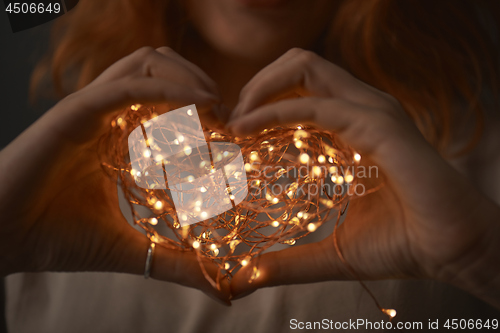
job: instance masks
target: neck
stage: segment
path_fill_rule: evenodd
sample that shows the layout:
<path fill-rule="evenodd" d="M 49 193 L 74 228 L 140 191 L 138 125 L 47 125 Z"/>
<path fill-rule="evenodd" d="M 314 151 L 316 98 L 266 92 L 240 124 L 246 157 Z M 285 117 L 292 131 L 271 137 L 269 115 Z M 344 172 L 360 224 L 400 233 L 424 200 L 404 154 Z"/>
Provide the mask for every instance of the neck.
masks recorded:
<path fill-rule="evenodd" d="M 211 78 L 218 84 L 223 103 L 230 109 L 234 108 L 238 102 L 239 95 L 241 90 L 248 81 L 258 72 L 271 61 L 253 61 L 249 59 L 243 59 L 220 53 L 205 42 L 198 34 L 192 32 L 186 35 L 186 41 L 181 49 L 182 56 L 198 66 Z"/>

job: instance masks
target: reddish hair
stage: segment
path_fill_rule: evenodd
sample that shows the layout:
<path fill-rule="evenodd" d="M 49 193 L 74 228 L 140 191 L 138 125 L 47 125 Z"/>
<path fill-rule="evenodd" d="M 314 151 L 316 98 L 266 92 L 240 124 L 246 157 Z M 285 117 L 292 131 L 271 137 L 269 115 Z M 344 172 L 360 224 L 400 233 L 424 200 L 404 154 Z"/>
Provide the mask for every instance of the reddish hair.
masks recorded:
<path fill-rule="evenodd" d="M 342 66 L 365 82 L 392 95 L 399 100 L 429 141 L 443 153 L 454 138 L 453 128 L 457 125 L 457 118 L 465 118 L 458 112 L 459 105 L 466 105 L 465 115 L 474 115 L 475 130 L 466 148 L 471 147 L 479 140 L 483 116 L 482 94 L 488 86 L 496 96 L 500 79 L 499 54 L 494 38 L 491 34 L 497 31 L 494 24 L 500 17 L 500 0 L 344 0 L 339 2 L 338 10 L 323 48 L 326 58 Z M 50 67 L 55 87 L 59 92 L 68 93 L 87 84 L 114 62 L 142 46 L 148 45 L 155 47 L 169 45 L 175 48 L 182 28 L 185 24 L 181 10 L 176 1 L 156 0 L 125 0 L 115 1 L 81 0 L 76 8 L 56 22 L 53 31 L 54 53 L 36 69 L 33 75 L 32 87 L 37 85 Z M 63 86 L 70 86 L 69 90 L 64 91 Z M 68 82 L 77 82 L 72 87 Z M 71 80 L 71 75 L 77 79 Z"/>

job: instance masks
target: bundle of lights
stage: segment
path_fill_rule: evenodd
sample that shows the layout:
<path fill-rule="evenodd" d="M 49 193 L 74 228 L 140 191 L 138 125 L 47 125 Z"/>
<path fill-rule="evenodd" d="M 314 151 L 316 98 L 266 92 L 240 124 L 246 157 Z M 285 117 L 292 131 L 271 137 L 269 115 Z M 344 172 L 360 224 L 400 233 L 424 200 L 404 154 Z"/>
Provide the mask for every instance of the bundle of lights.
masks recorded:
<path fill-rule="evenodd" d="M 113 178 L 117 179 L 130 206 L 134 222 L 144 229 L 151 241 L 168 248 L 196 253 L 205 276 L 215 287 L 220 287 L 219 282 L 222 278 L 230 279 L 241 266 L 253 265 L 253 274 L 249 281 L 259 277 L 258 256 L 277 243 L 292 245 L 299 239 L 315 231 L 330 218 L 336 218 L 338 222 L 356 188 L 358 180 L 355 174 L 355 167 L 359 164 L 361 156 L 340 142 L 334 134 L 304 126 L 268 129 L 255 136 L 240 138 L 210 130 L 204 132 L 206 142 L 213 147 L 218 143 L 230 143 L 242 150 L 212 148 L 208 151 L 189 146 L 183 147 L 181 157 L 169 162 L 152 155 L 151 151 L 160 150 L 168 143 L 181 146 L 190 139 L 186 133 L 172 137 L 172 132 L 180 133 L 182 129 L 158 128 L 145 140 L 148 148 L 145 152 L 131 152 L 127 144 L 132 131 L 158 116 L 168 110 L 158 106 L 133 105 L 125 110 L 112 121 L 109 133 L 103 139 L 101 147 L 103 165 Z M 232 203 L 232 208 L 219 214 L 209 211 L 218 205 L 207 206 L 196 200 L 191 208 L 192 212 L 203 219 L 199 222 L 190 224 L 182 223 L 188 218 L 185 213 L 176 212 L 174 197 L 179 197 L 179 187 L 169 185 L 174 179 L 193 182 L 200 172 L 213 172 L 235 161 L 240 155 L 243 159 L 244 170 L 237 170 L 226 176 L 232 179 L 232 184 L 239 184 L 240 192 L 228 186 L 226 204 Z M 202 195 L 206 202 L 214 190 L 210 183 L 205 186 L 187 190 L 182 195 Z M 213 280 L 207 273 L 202 263 L 208 259 L 219 267 L 218 276 Z M 151 159 L 152 168 L 140 170 L 133 169 L 134 159 L 138 157 Z M 188 109 L 185 116 L 192 116 L 192 110 Z M 143 178 L 149 186 L 140 186 Z M 203 158 L 208 153 L 209 159 Z"/>
<path fill-rule="evenodd" d="M 335 134 L 300 125 L 293 127 L 267 129 L 252 137 L 240 138 L 211 130 L 204 129 L 204 141 L 212 148 L 204 149 L 186 144 L 201 138 L 190 138 L 190 132 L 173 124 L 164 127 L 158 126 L 141 143 L 146 149 L 137 152 L 137 147 L 130 148 L 128 142 L 134 129 L 141 129 L 140 133 L 146 134 L 146 127 L 160 115 L 169 111 L 168 106 L 143 106 L 136 103 L 112 120 L 109 132 L 103 136 L 100 147 L 102 165 L 113 179 L 117 179 L 131 210 L 134 222 L 143 228 L 151 241 L 167 248 L 196 253 L 204 277 L 216 288 L 220 289 L 220 280 L 230 278 L 243 266 L 252 265 L 250 283 L 259 277 L 258 256 L 277 243 L 293 246 L 297 240 L 315 231 L 330 219 L 336 219 L 333 236 L 337 252 L 342 261 L 372 297 L 379 309 L 391 319 L 396 315 L 395 309 L 383 309 L 343 256 L 337 244 L 336 232 L 340 219 L 352 197 L 358 194 L 356 190 L 359 180 L 356 176 L 356 169 L 361 159 L 360 155 L 339 141 Z M 179 182 L 194 183 L 201 174 L 212 174 L 202 186 L 188 188 L 176 186 Z M 178 145 L 176 151 L 181 151 L 173 160 L 162 159 L 161 150 Z M 208 260 L 220 268 L 214 280 L 207 272 L 204 263 Z M 175 204 L 182 197 L 191 198 L 192 205 L 181 211 Z M 140 159 L 147 160 L 148 168 L 136 169 Z M 216 177 L 215 170 L 227 170 L 223 177 Z M 193 117 L 193 110 L 186 109 L 184 117 Z M 226 184 L 224 196 L 220 194 L 220 184 Z M 224 168 L 229 165 L 234 167 L 239 162 L 243 168 Z M 373 188 L 362 193 L 367 194 L 377 190 Z M 196 217 L 196 223 L 185 222 Z M 231 209 L 221 211 L 221 206 L 227 207 Z"/>

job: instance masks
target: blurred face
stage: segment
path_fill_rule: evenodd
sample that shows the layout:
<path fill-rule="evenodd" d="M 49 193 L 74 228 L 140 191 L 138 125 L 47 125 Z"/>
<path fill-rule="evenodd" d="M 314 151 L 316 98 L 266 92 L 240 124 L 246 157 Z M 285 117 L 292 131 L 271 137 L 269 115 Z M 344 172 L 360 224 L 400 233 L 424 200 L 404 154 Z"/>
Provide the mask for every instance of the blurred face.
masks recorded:
<path fill-rule="evenodd" d="M 321 34 L 330 24 L 337 1 L 333 0 L 185 0 L 188 14 L 195 28 L 209 46 L 218 52 L 230 56 L 258 61 L 272 61 L 293 47 L 309 48 L 313 46 Z"/>

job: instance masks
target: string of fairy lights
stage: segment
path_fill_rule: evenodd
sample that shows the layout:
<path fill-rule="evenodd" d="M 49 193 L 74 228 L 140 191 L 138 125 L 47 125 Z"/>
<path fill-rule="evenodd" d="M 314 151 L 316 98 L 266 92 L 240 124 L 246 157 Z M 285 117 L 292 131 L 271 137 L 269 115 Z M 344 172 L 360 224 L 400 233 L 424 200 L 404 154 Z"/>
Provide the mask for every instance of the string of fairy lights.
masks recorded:
<path fill-rule="evenodd" d="M 259 277 L 258 259 L 260 254 L 276 244 L 294 245 L 296 241 L 315 231 L 331 218 L 336 219 L 335 231 L 352 195 L 356 195 L 358 181 L 355 171 L 361 160 L 361 156 L 339 140 L 334 133 L 300 125 L 293 127 L 281 127 L 265 130 L 256 136 L 240 138 L 216 131 L 205 129 L 204 138 L 212 149 L 207 151 L 184 143 L 193 141 L 190 134 L 169 126 L 155 128 L 148 137 L 143 137 L 145 151 L 132 151 L 127 141 L 133 130 L 146 125 L 165 110 L 158 106 L 144 106 L 136 104 L 125 110 L 112 120 L 109 131 L 101 140 L 100 149 L 102 164 L 109 175 L 117 180 L 130 207 L 134 222 L 143 228 L 151 241 L 171 249 L 196 253 L 202 270 L 207 280 L 216 288 L 220 288 L 220 279 L 230 279 L 242 266 L 253 265 L 250 282 Z M 220 201 L 220 196 L 208 182 L 201 187 L 183 188 L 173 185 L 180 182 L 192 183 L 203 174 L 211 174 L 243 157 L 244 173 L 239 170 L 226 172 L 223 180 L 227 187 L 227 204 L 231 203 L 231 209 L 216 215 L 219 204 L 206 205 L 206 201 Z M 175 202 L 179 196 L 192 198 L 193 204 L 187 212 L 177 213 Z M 166 159 L 158 152 L 177 145 L 176 151 L 180 151 L 174 159 Z M 212 278 L 206 271 L 203 262 L 208 260 L 219 268 L 216 278 Z M 382 309 L 374 299 L 379 308 L 392 319 L 395 315 L 395 309 Z M 200 222 L 189 224 L 185 222 L 194 216 L 198 217 Z M 235 150 L 220 143 L 228 143 L 240 148 Z M 184 116 L 191 117 L 194 112 L 189 108 Z M 138 169 L 137 164 L 145 167 Z M 345 264 L 350 267 L 340 254 Z"/>

